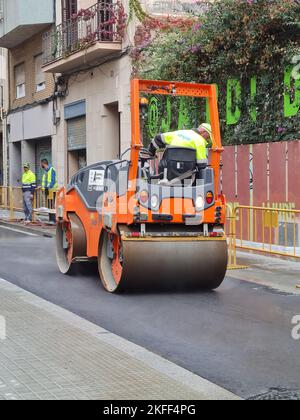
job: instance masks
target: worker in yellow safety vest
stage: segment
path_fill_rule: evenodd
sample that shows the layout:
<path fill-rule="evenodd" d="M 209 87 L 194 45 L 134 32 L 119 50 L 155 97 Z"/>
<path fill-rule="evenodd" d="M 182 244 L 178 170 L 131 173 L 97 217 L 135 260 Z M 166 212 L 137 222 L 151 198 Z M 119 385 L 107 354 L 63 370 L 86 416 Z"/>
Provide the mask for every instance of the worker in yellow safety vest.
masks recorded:
<path fill-rule="evenodd" d="M 36 187 L 36 176 L 30 169 L 30 164 L 26 163 L 22 166 L 24 167 L 24 172 L 22 176 L 22 184 L 23 202 L 23 206 L 25 215 L 25 219 L 24 224 L 28 224 L 32 222 L 33 210 L 33 205 L 34 195 Z"/>
<path fill-rule="evenodd" d="M 56 192 L 58 188 L 57 177 L 55 169 L 50 165 L 47 159 L 43 159 L 41 162 L 41 166 L 44 171 L 44 173 L 42 179 L 42 190 L 45 192 L 46 198 L 49 196 L 49 193 L 54 193 Z"/>
<path fill-rule="evenodd" d="M 212 144 L 212 128 L 210 124 L 202 123 L 197 129 L 187 130 L 182 130 L 160 134 L 155 137 L 152 141 L 149 147 L 149 151 L 150 155 L 155 156 L 156 152 L 163 149 L 167 148 L 169 146 L 183 147 L 195 149 L 196 153 L 197 163 L 199 166 L 207 164 L 207 147 Z"/>

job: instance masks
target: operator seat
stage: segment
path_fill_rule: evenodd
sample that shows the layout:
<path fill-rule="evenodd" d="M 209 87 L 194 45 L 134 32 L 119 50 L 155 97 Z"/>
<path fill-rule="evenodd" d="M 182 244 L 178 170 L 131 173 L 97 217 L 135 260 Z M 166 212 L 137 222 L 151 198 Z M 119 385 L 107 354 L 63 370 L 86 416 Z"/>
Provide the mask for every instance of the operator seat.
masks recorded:
<path fill-rule="evenodd" d="M 166 172 L 167 170 L 167 179 L 170 181 L 190 172 L 194 172 L 197 170 L 197 166 L 196 153 L 195 149 L 173 146 L 168 146 L 164 152 L 163 156 L 159 164 L 159 174 L 161 174 L 161 179 L 165 177 Z"/>

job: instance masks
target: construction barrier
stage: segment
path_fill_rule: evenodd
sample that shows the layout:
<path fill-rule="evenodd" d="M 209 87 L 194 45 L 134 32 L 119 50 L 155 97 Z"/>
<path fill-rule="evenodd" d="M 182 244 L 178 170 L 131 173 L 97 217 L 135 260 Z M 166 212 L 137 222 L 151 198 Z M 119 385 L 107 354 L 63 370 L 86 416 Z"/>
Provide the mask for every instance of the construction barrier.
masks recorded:
<path fill-rule="evenodd" d="M 9 220 L 14 220 L 20 218 L 18 213 L 23 213 L 23 196 L 21 187 L 4 186 L 0 186 L 0 210 L 7 210 L 9 214 Z M 50 193 L 47 198 L 42 188 L 35 189 L 33 204 L 34 212 L 33 216 L 35 219 L 36 213 L 40 213 L 41 209 L 49 210 L 49 214 L 55 211 L 55 195 Z"/>
<path fill-rule="evenodd" d="M 242 249 L 255 251 L 267 254 L 276 255 L 287 257 L 300 258 L 300 210 L 274 208 L 236 205 L 229 204 L 227 208 L 229 251 L 229 266 L 237 266 L 236 249 Z"/>
<path fill-rule="evenodd" d="M 229 249 L 229 258 L 228 265 L 229 269 L 245 268 L 237 263 L 237 249 L 242 249 L 300 259 L 300 210 L 274 208 L 237 205 L 233 204 L 227 204 L 227 233 Z M 0 210 L 7 210 L 9 220 L 21 219 L 20 214 L 23 213 L 23 196 L 21 187 L 10 187 L 0 186 Z M 41 188 L 35 190 L 33 205 L 34 211 L 34 219 L 36 218 L 36 214 L 42 212 L 51 214 L 55 213 L 55 196 L 51 193 L 47 198 Z"/>
<path fill-rule="evenodd" d="M 236 228 L 235 207 L 231 204 L 227 204 L 227 212 L 226 216 L 227 222 L 226 226 L 228 241 L 228 269 L 231 270 L 248 268 L 247 266 L 241 265 L 237 263 L 237 247 Z"/>

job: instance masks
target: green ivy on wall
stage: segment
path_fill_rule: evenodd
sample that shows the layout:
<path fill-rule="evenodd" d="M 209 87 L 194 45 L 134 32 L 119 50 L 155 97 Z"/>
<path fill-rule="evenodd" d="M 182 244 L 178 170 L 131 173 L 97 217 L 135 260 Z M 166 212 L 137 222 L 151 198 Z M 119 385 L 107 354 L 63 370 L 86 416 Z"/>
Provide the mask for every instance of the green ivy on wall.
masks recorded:
<path fill-rule="evenodd" d="M 293 0 L 215 0 L 204 16 L 194 18 L 187 27 L 171 26 L 168 30 L 159 31 L 140 48 L 135 49 L 139 52 L 134 56 L 136 72 L 143 78 L 188 81 L 204 83 L 216 83 L 218 87 L 219 107 L 224 144 L 235 144 L 300 139 L 300 2 Z M 170 104 L 159 108 L 160 112 L 166 114 L 161 116 L 162 128 L 170 126 L 166 123 L 170 117 Z M 188 110 L 178 107 L 171 112 L 177 114 L 176 121 L 188 121 L 187 114 Z"/>
<path fill-rule="evenodd" d="M 143 9 L 139 0 L 129 0 L 129 12 L 128 21 L 130 21 L 135 17 L 141 22 L 142 22 L 146 19 L 150 17 L 149 16 Z"/>

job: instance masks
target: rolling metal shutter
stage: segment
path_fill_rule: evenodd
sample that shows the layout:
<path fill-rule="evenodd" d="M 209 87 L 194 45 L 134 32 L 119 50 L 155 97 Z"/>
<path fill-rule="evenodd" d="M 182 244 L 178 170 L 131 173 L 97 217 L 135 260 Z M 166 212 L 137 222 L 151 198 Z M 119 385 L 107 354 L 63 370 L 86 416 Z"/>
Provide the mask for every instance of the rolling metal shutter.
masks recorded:
<path fill-rule="evenodd" d="M 71 151 L 77 150 L 81 150 L 86 148 L 86 117 L 84 116 L 85 117 L 80 117 L 71 119 L 67 121 L 67 126 L 68 146 L 68 150 Z"/>

